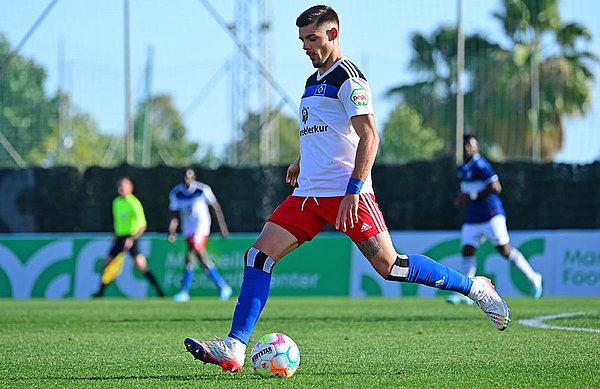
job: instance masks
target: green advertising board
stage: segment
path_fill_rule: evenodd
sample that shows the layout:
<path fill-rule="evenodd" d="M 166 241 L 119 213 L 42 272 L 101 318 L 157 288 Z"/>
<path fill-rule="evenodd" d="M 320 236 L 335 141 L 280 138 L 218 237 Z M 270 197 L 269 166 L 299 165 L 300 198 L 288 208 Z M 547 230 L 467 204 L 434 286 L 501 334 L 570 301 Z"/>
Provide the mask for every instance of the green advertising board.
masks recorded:
<path fill-rule="evenodd" d="M 111 234 L 7 234 L 0 236 L 0 297 L 25 298 L 35 297 L 58 298 L 66 297 L 88 298 L 98 290 L 101 265 L 112 244 Z M 351 241 L 339 232 L 328 232 L 305 244 L 282 259 L 274 268 L 270 295 L 275 296 L 347 296 L 358 297 L 373 296 L 396 297 L 405 296 L 428 297 L 443 295 L 447 292 L 420 285 L 387 281 L 377 274 L 369 263 Z M 565 296 L 600 296 L 600 230 L 557 230 L 553 231 L 511 231 L 511 244 L 521 250 L 534 269 L 544 276 L 544 295 Z M 146 233 L 140 241 L 140 249 L 148 258 L 148 263 L 168 296 L 175 294 L 181 286 L 185 261 L 185 242 L 181 239 L 170 245 L 164 234 Z M 460 237 L 458 231 L 404 231 L 391 233 L 392 240 L 399 253 L 423 253 L 450 267 L 461 270 Z M 233 234 L 224 241 L 215 235 L 207 241 L 207 251 L 223 277 L 232 287 L 234 296 L 238 295 L 243 277 L 244 255 L 258 234 Z M 521 296 L 530 294 L 530 288 L 524 277 L 489 244 L 485 243 L 477 252 L 478 273 L 490 277 L 503 296 Z M 152 297 L 156 294 L 144 277 L 135 270 L 132 261 L 127 259 L 122 273 L 106 290 L 106 296 L 124 296 L 132 298 Z M 198 265 L 191 292 L 192 296 L 218 296 L 218 290 Z"/>
<path fill-rule="evenodd" d="M 59 298 L 64 297 L 87 298 L 98 289 L 101 265 L 111 246 L 112 240 L 110 234 L 73 234 L 65 235 L 43 234 L 16 234 L 0 237 L 0 297 L 28 298 L 33 297 Z M 324 233 L 318 239 L 306 243 L 277 264 L 272 278 L 271 295 L 289 296 L 348 295 L 351 243 L 349 239 L 338 233 Z M 164 235 L 147 233 L 140 241 L 140 249 L 148 257 L 148 265 L 161 284 L 167 295 L 174 295 L 181 286 L 185 261 L 186 246 L 182 239 L 170 244 Z M 207 241 L 207 252 L 223 277 L 231 285 L 235 296 L 239 291 L 243 277 L 244 255 L 258 234 L 232 234 L 228 239 L 222 240 L 215 236 Z M 134 267 L 132 262 L 128 257 L 121 275 L 106 288 L 105 296 L 122 296 L 141 298 L 154 295 L 154 290 L 148 287 L 146 280 Z M 217 296 L 217 288 L 198 265 L 190 294 L 194 296 Z"/>

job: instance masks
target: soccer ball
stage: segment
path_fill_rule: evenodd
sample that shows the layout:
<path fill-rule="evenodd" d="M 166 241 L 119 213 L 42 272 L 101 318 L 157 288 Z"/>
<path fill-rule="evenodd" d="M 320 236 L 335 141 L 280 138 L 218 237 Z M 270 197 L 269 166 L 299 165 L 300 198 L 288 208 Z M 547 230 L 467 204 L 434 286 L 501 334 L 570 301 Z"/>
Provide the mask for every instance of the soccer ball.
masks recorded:
<path fill-rule="evenodd" d="M 251 355 L 251 361 L 255 372 L 264 378 L 274 377 L 285 378 L 292 376 L 299 366 L 300 358 L 300 352 L 295 342 L 289 337 L 280 333 L 271 333 L 260 338 L 253 348 Z"/>

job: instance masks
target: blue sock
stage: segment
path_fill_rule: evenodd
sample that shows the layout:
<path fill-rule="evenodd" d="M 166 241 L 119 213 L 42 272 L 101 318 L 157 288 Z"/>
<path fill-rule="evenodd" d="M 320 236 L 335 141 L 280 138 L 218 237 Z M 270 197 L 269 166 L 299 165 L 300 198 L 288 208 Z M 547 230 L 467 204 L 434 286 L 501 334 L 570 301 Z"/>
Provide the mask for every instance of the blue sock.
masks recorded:
<path fill-rule="evenodd" d="M 184 273 L 184 277 L 183 281 L 182 290 L 187 291 L 190 289 L 194 273 L 195 272 L 191 269 L 186 268 L 185 272 Z"/>
<path fill-rule="evenodd" d="M 207 269 L 206 268 L 206 272 L 216 285 L 220 288 L 224 288 L 227 284 L 220 275 L 215 267 L 211 267 Z"/>
<path fill-rule="evenodd" d="M 250 339 L 251 334 L 260 315 L 267 301 L 270 288 L 272 266 L 276 263 L 270 257 L 254 248 L 250 248 L 246 254 L 246 266 L 244 272 L 244 277 L 240 294 L 238 298 L 233 318 L 231 330 L 229 336 L 238 340 L 247 345 Z"/>
<path fill-rule="evenodd" d="M 387 279 L 391 280 L 422 284 L 445 290 L 449 290 L 458 292 L 464 295 L 468 295 L 472 286 L 472 280 L 468 277 L 446 266 L 441 264 L 426 256 L 418 254 L 411 254 L 407 256 L 399 256 L 393 266 L 390 275 Z"/>

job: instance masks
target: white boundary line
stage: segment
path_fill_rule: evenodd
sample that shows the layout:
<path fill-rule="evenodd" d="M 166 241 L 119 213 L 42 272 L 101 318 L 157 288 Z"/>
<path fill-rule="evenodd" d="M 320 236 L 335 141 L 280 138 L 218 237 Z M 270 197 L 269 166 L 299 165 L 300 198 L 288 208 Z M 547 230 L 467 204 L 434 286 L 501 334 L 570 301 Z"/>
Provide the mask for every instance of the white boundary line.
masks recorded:
<path fill-rule="evenodd" d="M 576 316 L 585 315 L 585 312 L 574 312 L 572 313 L 565 313 L 553 315 L 541 316 L 536 317 L 529 319 L 522 319 L 518 322 L 526 326 L 538 328 L 563 330 L 593 332 L 600 333 L 600 329 L 579 328 L 573 327 L 566 327 L 550 325 L 544 324 L 543 321 Z"/>

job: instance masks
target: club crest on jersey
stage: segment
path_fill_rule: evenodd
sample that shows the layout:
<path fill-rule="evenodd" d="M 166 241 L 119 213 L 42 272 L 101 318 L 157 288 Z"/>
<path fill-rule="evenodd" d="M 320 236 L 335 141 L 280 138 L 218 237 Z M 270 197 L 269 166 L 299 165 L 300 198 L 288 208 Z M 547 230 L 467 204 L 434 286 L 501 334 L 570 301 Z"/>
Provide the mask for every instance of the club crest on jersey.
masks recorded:
<path fill-rule="evenodd" d="M 325 93 L 327 85 L 320 85 L 315 89 L 314 94 L 316 96 L 325 96 Z"/>
<path fill-rule="evenodd" d="M 303 107 L 302 110 L 302 120 L 303 124 L 306 124 L 308 120 L 309 114 L 308 112 L 309 108 L 310 107 Z"/>
<path fill-rule="evenodd" d="M 368 94 L 364 88 L 358 88 L 353 90 L 350 96 L 350 98 L 353 104 L 358 107 L 363 106 L 367 106 L 369 102 Z"/>

